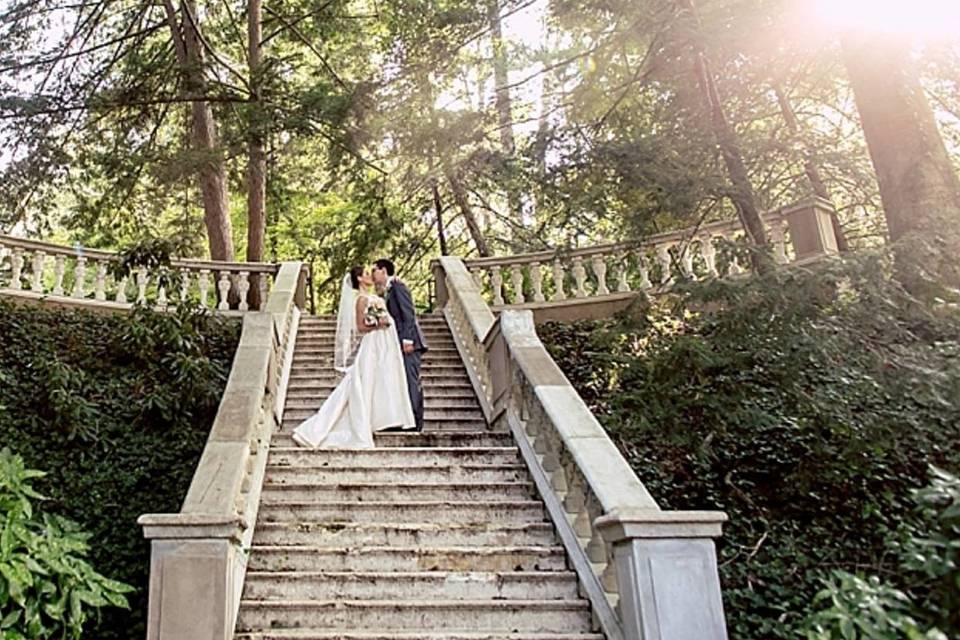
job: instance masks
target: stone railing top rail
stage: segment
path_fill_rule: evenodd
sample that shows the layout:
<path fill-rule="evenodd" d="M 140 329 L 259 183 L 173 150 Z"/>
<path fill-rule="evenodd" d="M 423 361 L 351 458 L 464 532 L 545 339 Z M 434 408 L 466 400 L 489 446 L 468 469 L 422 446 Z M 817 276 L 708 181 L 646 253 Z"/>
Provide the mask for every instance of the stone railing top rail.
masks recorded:
<path fill-rule="evenodd" d="M 558 248 L 507 256 L 496 256 L 481 258 L 465 259 L 464 263 L 470 269 L 548 262 L 558 258 L 581 258 L 611 254 L 639 247 L 649 247 L 676 243 L 686 240 L 694 240 L 702 237 L 723 235 L 743 228 L 739 220 L 735 219 L 707 223 L 699 226 L 655 234 L 638 240 L 604 243 L 574 249 Z M 830 203 L 819 198 L 811 198 L 804 201 L 760 214 L 766 222 L 771 223 L 783 220 L 792 212 L 814 206 L 830 210 L 832 206 Z"/>
<path fill-rule="evenodd" d="M 73 257 L 83 256 L 90 259 L 115 261 L 119 259 L 119 255 L 115 252 L 83 247 L 71 247 L 48 242 L 0 234 L 0 245 L 13 249 L 18 248 L 34 252 L 39 251 L 51 256 L 61 255 Z M 225 271 L 235 272 L 242 271 L 253 273 L 276 273 L 280 266 L 275 263 L 253 262 L 226 262 L 181 258 L 170 261 L 173 267 L 199 271 L 208 270 L 212 272 Z"/>

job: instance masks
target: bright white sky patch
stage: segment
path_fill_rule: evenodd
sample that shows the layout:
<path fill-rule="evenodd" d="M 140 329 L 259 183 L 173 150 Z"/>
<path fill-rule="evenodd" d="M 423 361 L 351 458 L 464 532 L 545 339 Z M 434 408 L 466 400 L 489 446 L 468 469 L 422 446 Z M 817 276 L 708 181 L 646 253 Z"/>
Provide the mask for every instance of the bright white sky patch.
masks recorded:
<path fill-rule="evenodd" d="M 849 29 L 862 29 L 885 33 L 929 37 L 954 36 L 960 33 L 960 0 L 841 0 L 814 0 L 815 13 L 819 19 L 836 28 Z"/>

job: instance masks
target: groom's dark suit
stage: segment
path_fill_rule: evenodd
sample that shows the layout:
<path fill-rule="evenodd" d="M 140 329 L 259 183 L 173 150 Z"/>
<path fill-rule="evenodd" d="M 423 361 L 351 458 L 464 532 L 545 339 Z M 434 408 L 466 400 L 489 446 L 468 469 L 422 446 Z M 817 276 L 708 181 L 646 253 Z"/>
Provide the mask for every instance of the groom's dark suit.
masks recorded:
<path fill-rule="evenodd" d="M 410 398 L 418 431 L 422 431 L 424 415 L 424 402 L 420 371 L 422 355 L 429 350 L 416 317 L 415 308 L 410 291 L 402 281 L 394 279 L 388 287 L 385 296 L 387 309 L 395 324 L 402 348 L 404 341 L 412 342 L 414 349 L 412 353 L 404 353 L 404 363 Z"/>

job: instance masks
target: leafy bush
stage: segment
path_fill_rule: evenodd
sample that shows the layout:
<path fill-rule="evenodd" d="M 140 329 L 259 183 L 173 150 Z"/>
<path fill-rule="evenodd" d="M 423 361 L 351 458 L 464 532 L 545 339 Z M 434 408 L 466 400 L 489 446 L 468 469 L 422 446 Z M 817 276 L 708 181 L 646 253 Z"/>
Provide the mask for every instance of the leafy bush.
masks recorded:
<path fill-rule="evenodd" d="M 809 640 L 860 639 L 895 640 L 903 637 L 927 640 L 946 640 L 947 636 L 938 627 L 960 629 L 960 486 L 960 479 L 944 471 L 932 468 L 933 481 L 930 486 L 914 492 L 914 498 L 920 504 L 921 532 L 909 526 L 903 527 L 904 541 L 900 549 L 900 580 L 910 584 L 909 591 L 905 593 L 883 582 L 876 576 L 863 577 L 843 571 L 835 571 L 829 580 L 824 580 L 826 588 L 817 595 L 814 602 L 825 606 L 809 616 L 806 622 Z"/>
<path fill-rule="evenodd" d="M 128 608 L 124 594 L 133 590 L 128 585 L 106 578 L 95 571 L 85 558 L 89 550 L 89 534 L 83 533 L 71 520 L 34 510 L 33 501 L 44 499 L 32 488 L 30 480 L 45 476 L 43 472 L 26 469 L 21 458 L 5 447 L 0 453 L 0 536 L 0 632 L 5 640 L 38 640 L 50 638 L 80 638 L 89 610 L 107 606 Z"/>
<path fill-rule="evenodd" d="M 189 308 L 161 314 L 140 307 L 129 314 L 109 315 L 14 306 L 0 301 L 0 439 L 23 457 L 29 467 L 51 472 L 37 481 L 37 489 L 49 498 L 48 509 L 76 521 L 98 541 L 90 550 L 90 562 L 99 570 L 138 589 L 130 595 L 130 611 L 110 609 L 85 634 L 103 640 L 144 637 L 150 548 L 135 520 L 145 512 L 174 512 L 179 510 L 215 415 L 238 337 L 238 325 Z"/>
<path fill-rule="evenodd" d="M 717 548 L 731 637 L 764 639 L 797 637 L 822 580 L 837 570 L 878 574 L 894 589 L 910 591 L 891 548 L 907 530 L 920 531 L 924 520 L 914 509 L 910 492 L 924 485 L 929 464 L 953 471 L 960 465 L 960 344 L 960 316 L 955 308 L 917 301 L 894 282 L 889 256 L 882 254 L 820 264 L 814 270 L 780 269 L 761 278 L 686 284 L 670 296 L 638 304 L 617 320 L 542 327 L 541 334 L 559 364 L 620 446 L 628 460 L 662 506 L 677 509 L 722 509 L 732 518 Z"/>

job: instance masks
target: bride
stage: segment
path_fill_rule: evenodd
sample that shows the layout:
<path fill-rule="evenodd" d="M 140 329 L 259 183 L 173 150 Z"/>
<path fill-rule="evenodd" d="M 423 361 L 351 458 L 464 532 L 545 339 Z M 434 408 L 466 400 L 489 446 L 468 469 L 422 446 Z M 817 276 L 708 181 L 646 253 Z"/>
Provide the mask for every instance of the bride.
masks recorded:
<path fill-rule="evenodd" d="M 368 292 L 373 283 L 370 275 L 360 266 L 351 269 L 343 281 L 335 336 L 334 367 L 345 375 L 318 412 L 296 427 L 292 435 L 296 444 L 310 448 L 370 448 L 374 447 L 373 432 L 392 427 L 414 429 L 415 421 L 409 397 L 399 338 L 387 312 L 383 299 Z M 362 336 L 353 364 L 347 365 L 357 336 Z"/>

